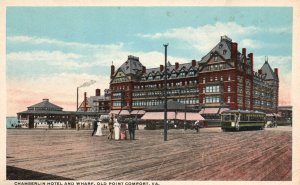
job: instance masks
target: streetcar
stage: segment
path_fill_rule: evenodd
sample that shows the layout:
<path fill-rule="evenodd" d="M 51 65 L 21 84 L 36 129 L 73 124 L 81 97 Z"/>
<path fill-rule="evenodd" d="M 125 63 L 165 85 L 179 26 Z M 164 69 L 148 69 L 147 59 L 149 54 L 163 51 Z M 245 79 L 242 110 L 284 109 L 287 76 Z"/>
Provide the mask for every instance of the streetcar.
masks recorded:
<path fill-rule="evenodd" d="M 255 111 L 239 110 L 230 110 L 222 112 L 221 117 L 221 127 L 223 131 L 233 130 L 240 131 L 238 130 L 253 129 L 258 129 L 263 130 L 265 126 L 266 122 L 266 114 L 262 112 Z"/>

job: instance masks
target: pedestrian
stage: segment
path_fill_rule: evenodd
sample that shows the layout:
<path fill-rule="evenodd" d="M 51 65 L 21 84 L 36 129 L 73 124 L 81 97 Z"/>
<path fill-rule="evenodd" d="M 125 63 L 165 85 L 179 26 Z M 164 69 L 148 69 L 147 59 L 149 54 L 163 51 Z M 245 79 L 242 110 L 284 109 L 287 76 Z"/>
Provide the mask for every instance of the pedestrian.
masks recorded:
<path fill-rule="evenodd" d="M 139 130 L 138 121 L 136 116 L 135 120 L 136 124 L 136 130 Z"/>
<path fill-rule="evenodd" d="M 135 121 L 131 118 L 130 118 L 128 123 L 128 127 L 130 138 L 130 140 L 135 140 L 135 131 L 136 125 Z"/>
<path fill-rule="evenodd" d="M 117 118 L 115 118 L 114 123 L 113 127 L 114 125 L 114 136 L 115 140 L 119 140 L 120 138 L 120 125 Z"/>
<path fill-rule="evenodd" d="M 92 137 L 94 135 L 97 130 L 98 124 L 98 119 L 96 118 L 93 122 L 93 128 Z"/>
<path fill-rule="evenodd" d="M 114 118 L 114 114 L 112 114 L 109 120 L 108 124 L 109 132 L 108 139 L 112 139 L 113 134 L 113 130 Z"/>
<path fill-rule="evenodd" d="M 120 136 L 121 134 L 120 138 L 121 140 L 125 140 L 126 138 L 126 124 L 123 122 L 122 121 L 120 128 Z"/>
<path fill-rule="evenodd" d="M 200 128 L 199 124 L 199 121 L 198 120 L 196 121 L 195 122 L 194 126 L 197 133 L 199 132 L 199 126 Z"/>

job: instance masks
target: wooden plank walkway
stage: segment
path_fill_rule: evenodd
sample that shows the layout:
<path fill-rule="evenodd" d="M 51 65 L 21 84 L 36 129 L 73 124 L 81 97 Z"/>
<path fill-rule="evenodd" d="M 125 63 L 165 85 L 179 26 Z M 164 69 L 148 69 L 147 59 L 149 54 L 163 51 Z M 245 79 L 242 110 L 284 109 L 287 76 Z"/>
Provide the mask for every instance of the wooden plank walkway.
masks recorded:
<path fill-rule="evenodd" d="M 115 141 L 109 140 L 104 136 L 97 136 L 91 137 L 91 130 L 35 130 L 13 129 L 7 130 L 7 165 L 18 168 L 25 169 L 68 179 L 93 180 L 207 180 L 291 180 L 292 162 L 292 134 L 291 129 L 269 129 L 262 131 L 221 132 L 219 128 L 203 128 L 198 134 L 191 130 L 168 130 L 168 142 L 163 142 L 163 130 L 137 130 L 136 136 L 138 140 Z"/>

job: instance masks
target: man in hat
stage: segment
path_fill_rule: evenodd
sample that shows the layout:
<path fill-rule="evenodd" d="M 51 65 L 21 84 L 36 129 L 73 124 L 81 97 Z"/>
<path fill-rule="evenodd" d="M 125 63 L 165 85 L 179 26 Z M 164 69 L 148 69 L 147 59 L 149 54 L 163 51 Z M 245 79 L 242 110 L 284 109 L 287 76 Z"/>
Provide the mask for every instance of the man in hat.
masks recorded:
<path fill-rule="evenodd" d="M 130 140 L 135 140 L 135 136 L 136 122 L 131 118 L 130 118 L 128 123 L 128 127 L 130 138 Z"/>
<path fill-rule="evenodd" d="M 114 122 L 114 115 L 113 113 L 109 119 L 108 125 L 109 131 L 108 139 L 112 139 L 113 135 L 114 126 L 113 128 Z"/>
<path fill-rule="evenodd" d="M 93 122 L 93 128 L 92 137 L 94 135 L 97 130 L 98 124 L 98 118 L 96 118 Z"/>

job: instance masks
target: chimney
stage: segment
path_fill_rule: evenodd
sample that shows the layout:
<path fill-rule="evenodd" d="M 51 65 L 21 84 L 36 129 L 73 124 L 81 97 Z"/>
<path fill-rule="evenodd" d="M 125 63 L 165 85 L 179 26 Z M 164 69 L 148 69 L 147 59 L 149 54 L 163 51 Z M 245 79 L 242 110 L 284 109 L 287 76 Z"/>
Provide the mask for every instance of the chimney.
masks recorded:
<path fill-rule="evenodd" d="M 84 112 L 88 111 L 87 110 L 87 94 L 88 93 L 84 92 Z"/>
<path fill-rule="evenodd" d="M 101 92 L 100 89 L 96 89 L 95 97 L 96 96 L 101 96 Z"/>
<path fill-rule="evenodd" d="M 192 60 L 192 65 L 193 67 L 196 66 L 196 60 Z"/>
<path fill-rule="evenodd" d="M 242 53 L 245 58 L 246 56 L 246 48 L 242 48 Z"/>
<path fill-rule="evenodd" d="M 278 68 L 274 68 L 275 75 L 278 77 Z"/>
<path fill-rule="evenodd" d="M 115 72 L 115 67 L 112 63 L 111 68 L 111 78 L 112 78 Z"/>
<path fill-rule="evenodd" d="M 234 42 L 232 42 L 231 45 L 231 58 L 236 60 L 237 56 L 238 44 Z"/>
<path fill-rule="evenodd" d="M 176 71 L 179 67 L 179 63 L 177 62 L 175 62 L 175 69 Z"/>
<path fill-rule="evenodd" d="M 249 53 L 248 56 L 250 59 L 251 69 L 253 72 L 254 66 L 254 58 L 253 53 Z"/>
<path fill-rule="evenodd" d="M 160 65 L 160 71 L 162 72 L 164 68 L 164 66 L 162 65 Z"/>
<path fill-rule="evenodd" d="M 146 73 L 146 67 L 144 65 L 142 68 L 142 72 L 145 73 Z"/>
<path fill-rule="evenodd" d="M 261 76 L 262 73 L 262 70 L 260 69 L 259 68 L 258 72 Z"/>

